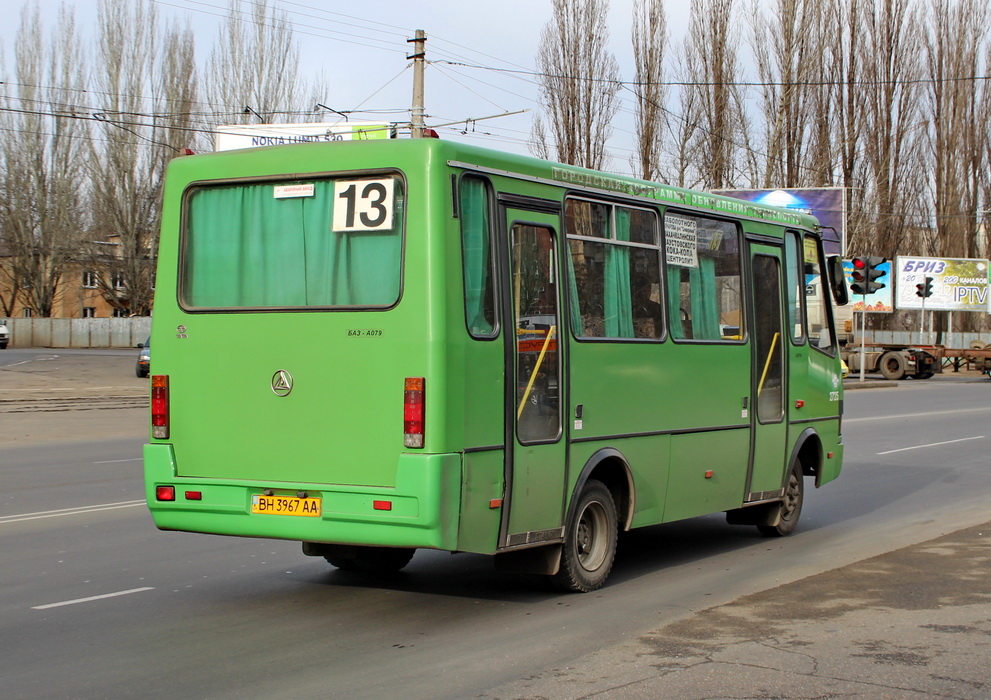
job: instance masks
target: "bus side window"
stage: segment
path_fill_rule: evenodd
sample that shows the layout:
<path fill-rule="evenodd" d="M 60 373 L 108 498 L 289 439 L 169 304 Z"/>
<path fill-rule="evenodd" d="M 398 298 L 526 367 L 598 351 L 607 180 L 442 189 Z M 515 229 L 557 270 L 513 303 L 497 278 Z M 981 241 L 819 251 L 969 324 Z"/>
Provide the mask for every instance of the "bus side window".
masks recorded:
<path fill-rule="evenodd" d="M 740 255 L 740 237 L 736 224 L 670 211 L 664 215 L 665 248 L 667 267 L 667 286 L 672 338 L 683 340 L 710 341 L 728 340 L 742 341 L 744 324 L 742 314 L 742 285 Z"/>
<path fill-rule="evenodd" d="M 565 223 L 570 255 L 567 261 L 567 275 L 572 317 L 572 331 L 576 337 L 586 339 L 629 339 L 658 340 L 663 337 L 663 307 L 661 301 L 660 258 L 657 240 L 657 217 L 655 211 L 573 198 L 568 198 L 565 208 Z"/>
<path fill-rule="evenodd" d="M 487 181 L 473 176 L 465 176 L 460 183 L 460 204 L 464 291 L 465 319 L 469 333 L 475 338 L 492 338 L 498 334 L 494 296 L 494 280 L 491 231 L 492 216 L 490 191 Z"/>
<path fill-rule="evenodd" d="M 803 255 L 805 272 L 805 291 L 807 327 L 810 345 L 831 355 L 835 354 L 836 346 L 831 328 L 829 309 L 830 297 L 827 291 L 828 282 L 825 273 L 822 252 L 817 240 L 811 236 L 806 236 Z"/>
<path fill-rule="evenodd" d="M 803 270 L 799 255 L 800 237 L 796 231 L 787 231 L 785 235 L 785 260 L 788 324 L 791 330 L 792 340 L 795 345 L 801 345 L 805 339 L 805 328 L 803 320 L 802 305 L 805 287 L 804 283 Z"/>

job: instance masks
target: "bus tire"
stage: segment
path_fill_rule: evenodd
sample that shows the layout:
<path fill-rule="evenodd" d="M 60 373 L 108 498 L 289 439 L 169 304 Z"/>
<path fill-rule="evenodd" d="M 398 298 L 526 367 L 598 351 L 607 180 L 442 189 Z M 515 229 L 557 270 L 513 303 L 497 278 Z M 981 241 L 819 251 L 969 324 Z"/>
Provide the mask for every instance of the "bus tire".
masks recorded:
<path fill-rule="evenodd" d="M 790 473 L 783 500 L 780 505 L 780 516 L 776 525 L 758 525 L 758 530 L 762 535 L 770 537 L 780 537 L 790 535 L 796 529 L 801 513 L 804 500 L 804 481 L 800 462 L 796 462 Z"/>
<path fill-rule="evenodd" d="M 398 572 L 409 563 L 415 552 L 415 548 L 371 547 L 360 546 L 346 548 L 347 553 L 330 553 L 325 555 L 325 559 L 332 565 L 344 571 L 377 574 L 389 574 Z"/>
<path fill-rule="evenodd" d="M 900 352 L 890 351 L 882 356 L 879 363 L 881 373 L 887 380 L 900 380 L 905 376 L 906 362 L 904 357 Z"/>
<path fill-rule="evenodd" d="M 611 492 L 602 482 L 590 478 L 586 483 L 567 526 L 562 551 L 560 568 L 553 578 L 555 585 L 564 590 L 579 592 L 591 592 L 601 587 L 609 575 L 616 553 L 618 530 L 617 510 Z"/>

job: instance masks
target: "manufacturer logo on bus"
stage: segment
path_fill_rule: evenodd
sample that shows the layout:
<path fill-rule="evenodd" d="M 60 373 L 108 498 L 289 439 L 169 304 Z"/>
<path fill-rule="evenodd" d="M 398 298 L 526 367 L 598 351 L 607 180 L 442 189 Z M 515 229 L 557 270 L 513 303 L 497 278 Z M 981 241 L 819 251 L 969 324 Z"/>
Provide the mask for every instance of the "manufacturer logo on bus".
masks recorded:
<path fill-rule="evenodd" d="M 293 379 L 291 374 L 285 370 L 278 370 L 272 377 L 271 385 L 274 393 L 278 396 L 282 397 L 286 396 L 292 391 L 293 385 Z"/>

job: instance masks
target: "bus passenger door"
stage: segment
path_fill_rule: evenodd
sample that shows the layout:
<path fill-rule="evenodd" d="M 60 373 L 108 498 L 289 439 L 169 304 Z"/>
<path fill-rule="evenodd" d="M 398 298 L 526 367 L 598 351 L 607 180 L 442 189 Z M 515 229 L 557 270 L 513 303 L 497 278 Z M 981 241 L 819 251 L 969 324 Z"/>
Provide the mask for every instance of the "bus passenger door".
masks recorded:
<path fill-rule="evenodd" d="M 511 322 L 506 324 L 506 491 L 500 541 L 503 546 L 514 546 L 558 539 L 562 533 L 566 475 L 563 419 L 564 389 L 562 356 L 559 277 L 556 236 L 558 216 L 548 214 L 507 209 L 505 222 L 508 234 L 507 287 L 505 318 Z"/>
<path fill-rule="evenodd" d="M 753 364 L 752 409 L 752 455 L 744 501 L 757 501 L 779 496 L 785 477 L 786 461 L 787 423 L 785 419 L 785 404 L 787 395 L 786 344 L 790 336 L 784 333 L 782 317 L 782 269 L 781 252 L 779 248 L 751 243 L 750 248 L 752 275 L 753 312 L 751 316 L 752 360 Z"/>

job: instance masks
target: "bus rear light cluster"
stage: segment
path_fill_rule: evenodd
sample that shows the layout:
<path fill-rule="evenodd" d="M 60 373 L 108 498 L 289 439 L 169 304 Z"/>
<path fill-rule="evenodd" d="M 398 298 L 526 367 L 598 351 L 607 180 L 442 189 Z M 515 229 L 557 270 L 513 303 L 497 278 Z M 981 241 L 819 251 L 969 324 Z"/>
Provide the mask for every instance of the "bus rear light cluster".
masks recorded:
<path fill-rule="evenodd" d="M 422 448 L 424 444 L 424 377 L 409 377 L 405 379 L 404 404 L 404 446 L 408 448 Z"/>
<path fill-rule="evenodd" d="M 169 375 L 153 375 L 151 383 L 151 413 L 152 437 L 159 439 L 169 438 Z"/>

